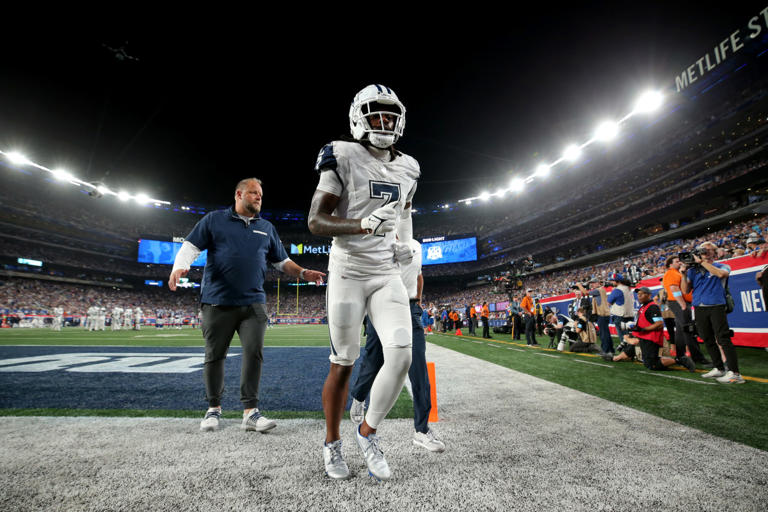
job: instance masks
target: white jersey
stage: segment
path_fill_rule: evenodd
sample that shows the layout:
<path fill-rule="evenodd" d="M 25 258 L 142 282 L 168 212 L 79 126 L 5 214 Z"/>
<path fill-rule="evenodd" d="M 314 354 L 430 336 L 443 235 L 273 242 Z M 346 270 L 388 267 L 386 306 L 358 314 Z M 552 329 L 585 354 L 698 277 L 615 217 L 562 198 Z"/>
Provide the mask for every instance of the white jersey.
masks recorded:
<path fill-rule="evenodd" d="M 340 200 L 333 214 L 344 219 L 361 219 L 369 216 L 373 211 L 390 203 L 394 203 L 398 216 L 403 213 L 404 205 L 412 200 L 420 173 L 419 165 L 415 159 L 397 151 L 394 160 L 390 161 L 390 151 L 382 151 L 383 159 L 377 158 L 369 149 L 357 142 L 335 141 L 321 149 L 315 168 L 321 175 L 317 189 L 338 196 Z M 363 235 L 338 235 L 333 238 L 328 270 L 340 272 L 345 277 L 363 279 L 376 275 L 398 274 L 400 270 L 394 260 L 395 232 L 389 232 L 383 236 Z"/>

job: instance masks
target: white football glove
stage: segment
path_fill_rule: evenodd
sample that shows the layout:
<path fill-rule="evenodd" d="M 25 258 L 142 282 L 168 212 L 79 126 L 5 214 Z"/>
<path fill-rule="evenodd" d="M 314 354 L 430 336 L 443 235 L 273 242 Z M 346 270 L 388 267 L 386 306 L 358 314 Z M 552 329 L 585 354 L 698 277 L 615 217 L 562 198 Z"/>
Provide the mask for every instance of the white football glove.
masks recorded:
<path fill-rule="evenodd" d="M 409 265 L 412 261 L 414 257 L 414 250 L 406 243 L 396 242 L 394 247 L 395 255 L 395 261 L 403 265 Z"/>
<path fill-rule="evenodd" d="M 396 223 L 397 213 L 395 209 L 396 203 L 391 203 L 383 207 L 379 208 L 366 218 L 361 219 L 361 228 L 369 234 L 376 236 L 385 236 L 386 233 L 394 231 Z"/>

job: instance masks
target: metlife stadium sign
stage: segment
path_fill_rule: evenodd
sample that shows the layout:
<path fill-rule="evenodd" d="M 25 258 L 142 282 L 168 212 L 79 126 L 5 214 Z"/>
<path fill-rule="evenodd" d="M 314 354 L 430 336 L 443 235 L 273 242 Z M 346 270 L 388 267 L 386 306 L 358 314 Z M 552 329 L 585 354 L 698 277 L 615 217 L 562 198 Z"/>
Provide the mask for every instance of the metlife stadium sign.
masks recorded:
<path fill-rule="evenodd" d="M 744 48 L 745 44 L 757 38 L 764 30 L 768 29 L 768 7 L 766 7 L 747 20 L 746 27 L 738 28 L 731 33 L 710 50 L 682 71 L 680 75 L 675 77 L 675 84 L 678 93 L 690 85 Z"/>
<path fill-rule="evenodd" d="M 329 245 L 318 245 L 300 244 L 296 245 L 291 243 L 290 250 L 290 254 L 295 254 L 299 255 L 304 254 L 323 254 L 328 255 L 330 254 L 331 246 Z"/>

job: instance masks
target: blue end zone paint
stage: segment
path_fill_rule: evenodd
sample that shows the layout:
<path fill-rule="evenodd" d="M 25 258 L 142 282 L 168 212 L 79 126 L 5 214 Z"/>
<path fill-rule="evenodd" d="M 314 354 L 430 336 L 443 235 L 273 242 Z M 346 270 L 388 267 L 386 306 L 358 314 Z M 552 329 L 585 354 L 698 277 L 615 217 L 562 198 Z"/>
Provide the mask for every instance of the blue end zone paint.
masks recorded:
<path fill-rule="evenodd" d="M 0 346 L 0 370 L 12 368 L 3 365 L 3 360 L 15 358 L 84 353 L 129 354 L 163 354 L 196 355 L 200 357 L 199 369 L 189 373 L 137 373 L 73 372 L 66 369 L 36 372 L 0 371 L 0 408 L 149 409 L 199 410 L 207 408 L 202 373 L 203 348 L 135 347 Z M 322 411 L 321 392 L 329 368 L 328 347 L 265 347 L 264 352 L 259 407 L 266 411 Z M 240 356 L 241 350 L 231 349 L 225 364 L 225 390 L 222 404 L 225 410 L 242 409 L 239 399 Z M 90 363 L 82 363 L 71 367 L 87 368 Z M 351 378 L 357 378 L 357 364 Z M 110 356 L 110 360 L 119 361 L 119 356 Z M 147 368 L 154 363 L 138 364 Z"/>

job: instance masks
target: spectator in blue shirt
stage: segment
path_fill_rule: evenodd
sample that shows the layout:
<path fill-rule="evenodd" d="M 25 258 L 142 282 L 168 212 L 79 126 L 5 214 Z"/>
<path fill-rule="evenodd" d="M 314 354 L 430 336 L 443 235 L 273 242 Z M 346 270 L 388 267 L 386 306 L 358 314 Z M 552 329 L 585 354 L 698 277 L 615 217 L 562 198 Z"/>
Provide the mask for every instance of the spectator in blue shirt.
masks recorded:
<path fill-rule="evenodd" d="M 695 321 L 698 334 L 702 339 L 711 357 L 714 367 L 711 371 L 703 375 L 704 378 L 715 378 L 718 382 L 743 384 L 745 381 L 739 372 L 737 353 L 731 341 L 731 336 L 726 314 L 726 288 L 730 270 L 730 266 L 713 261 L 718 247 L 713 242 L 705 242 L 697 246 L 701 256 L 693 255 L 696 265 L 690 268 L 681 266 L 682 279 L 680 289 L 685 294 L 692 290 Z M 727 373 L 720 351 L 720 347 L 724 353 L 728 367 Z"/>
<path fill-rule="evenodd" d="M 202 331 L 205 341 L 204 381 L 209 408 L 201 424 L 201 431 L 218 430 L 221 413 L 221 402 L 224 386 L 224 361 L 235 330 L 239 335 L 243 351 L 240 385 L 241 399 L 244 409 L 242 429 L 263 432 L 275 427 L 277 423 L 262 416 L 258 408 L 258 394 L 263 356 L 264 334 L 268 323 L 263 285 L 268 263 L 290 276 L 321 284 L 324 273 L 301 268 L 288 257 L 274 226 L 259 216 L 263 197 L 261 181 L 255 178 L 240 180 L 236 188 L 234 207 L 209 213 L 198 222 L 186 239 L 176 257 L 169 281 L 170 290 L 175 291 L 181 277 L 187 274 L 192 263 L 203 250 L 208 250 L 201 289 Z"/>

